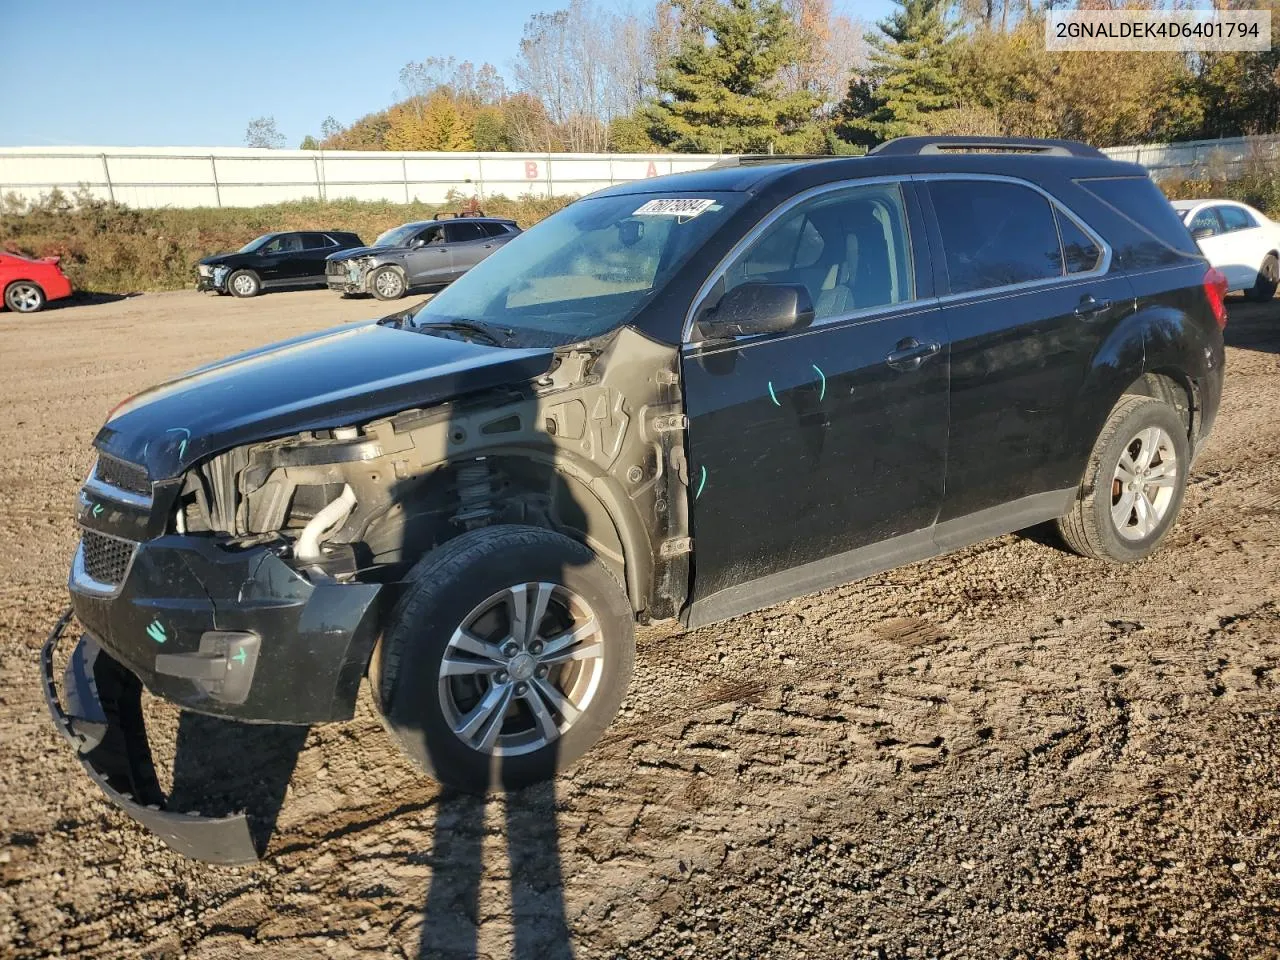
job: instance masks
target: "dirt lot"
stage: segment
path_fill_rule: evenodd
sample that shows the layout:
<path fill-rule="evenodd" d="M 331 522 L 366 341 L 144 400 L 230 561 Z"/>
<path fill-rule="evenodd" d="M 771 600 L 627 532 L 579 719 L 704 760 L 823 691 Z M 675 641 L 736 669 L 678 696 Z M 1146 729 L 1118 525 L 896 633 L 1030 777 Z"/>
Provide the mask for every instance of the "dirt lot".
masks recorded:
<path fill-rule="evenodd" d="M 553 788 L 488 802 L 446 795 L 409 772 L 364 700 L 354 723 L 302 731 L 212 727 L 207 770 L 230 765 L 262 796 L 293 772 L 267 860 L 249 868 L 208 867 L 177 857 L 106 803 L 51 727 L 38 688 L 37 649 L 65 602 L 64 577 L 75 539 L 70 511 L 97 426 L 124 395 L 204 360 L 315 327 L 375 314 L 376 305 L 314 291 L 237 301 L 177 293 L 59 309 L 31 320 L 0 313 L 0 832 L 0 956 L 255 958 L 380 956 L 519 957 L 1280 957 L 1280 457 L 1280 302 L 1261 308 L 1233 302 L 1227 389 L 1215 439 L 1195 468 L 1182 520 L 1164 551 L 1149 563 L 1117 570 L 1066 554 L 1043 539 L 1012 536 L 687 635 L 646 631 L 629 702 L 606 742 Z M 149 714 L 162 740 L 174 737 L 174 712 L 153 703 Z"/>

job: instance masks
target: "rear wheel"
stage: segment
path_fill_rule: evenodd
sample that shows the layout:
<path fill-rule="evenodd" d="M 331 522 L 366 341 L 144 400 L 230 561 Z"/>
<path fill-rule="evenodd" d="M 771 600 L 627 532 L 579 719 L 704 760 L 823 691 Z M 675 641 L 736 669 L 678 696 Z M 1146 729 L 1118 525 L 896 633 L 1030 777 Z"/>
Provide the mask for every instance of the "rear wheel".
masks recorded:
<path fill-rule="evenodd" d="M 1255 285 L 1246 291 L 1246 296 L 1251 300 L 1257 302 L 1268 302 L 1274 297 L 1277 290 L 1280 286 L 1280 263 L 1275 254 L 1269 254 L 1265 259 L 1259 271 Z"/>
<path fill-rule="evenodd" d="M 251 270 L 238 270 L 228 277 L 226 285 L 228 291 L 235 297 L 246 298 L 258 295 L 261 289 L 261 283 L 257 274 Z"/>
<path fill-rule="evenodd" d="M 407 283 L 403 272 L 395 266 L 384 266 L 375 270 L 368 279 L 367 287 L 378 300 L 392 300 L 402 298 L 407 291 Z"/>
<path fill-rule="evenodd" d="M 1185 425 L 1175 409 L 1163 400 L 1142 396 L 1126 396 L 1114 407 L 1095 444 L 1072 510 L 1057 523 L 1065 543 L 1084 556 L 1117 562 L 1133 562 L 1151 554 L 1172 526 L 1181 507 L 1190 461 L 1190 449 Z"/>
<path fill-rule="evenodd" d="M 12 283 L 5 289 L 4 300 L 6 306 L 11 310 L 18 313 L 32 313 L 37 312 L 45 307 L 46 299 L 42 289 L 36 282 L 19 280 Z"/>
<path fill-rule="evenodd" d="M 464 790 L 479 791 L 498 785 L 513 788 L 552 777 L 592 747 L 616 714 L 630 680 L 634 659 L 633 614 L 621 586 L 587 547 L 562 535 L 535 527 L 502 525 L 469 532 L 431 552 L 415 568 L 374 654 L 369 677 L 385 722 L 407 756 L 438 781 Z"/>

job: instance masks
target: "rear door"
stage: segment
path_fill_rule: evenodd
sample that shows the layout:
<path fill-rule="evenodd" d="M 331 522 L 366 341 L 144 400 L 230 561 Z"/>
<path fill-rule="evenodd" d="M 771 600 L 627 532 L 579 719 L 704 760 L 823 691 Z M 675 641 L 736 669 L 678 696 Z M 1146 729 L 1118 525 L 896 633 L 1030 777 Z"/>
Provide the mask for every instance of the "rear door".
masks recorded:
<path fill-rule="evenodd" d="M 1248 210 L 1231 204 L 1224 204 L 1216 208 L 1224 227 L 1224 234 L 1214 240 L 1223 244 L 1226 267 L 1221 267 L 1227 275 L 1230 289 L 1248 289 L 1256 284 L 1260 266 L 1265 255 L 1270 249 L 1268 241 L 1260 225 Z"/>
<path fill-rule="evenodd" d="M 950 434 L 945 496 L 935 536 L 943 549 L 1015 527 L 1021 517 L 1027 526 L 1051 516 L 1080 478 L 1081 465 L 1066 442 L 1091 358 L 1109 331 L 1132 307 L 1132 290 L 1126 278 L 1110 271 L 1110 253 L 1104 242 L 1077 217 L 1031 184 L 998 177 L 941 176 L 925 178 L 948 285 L 942 308 L 951 344 Z"/>
<path fill-rule="evenodd" d="M 478 263 L 493 250 L 492 241 L 481 223 L 465 220 L 454 220 L 444 224 L 446 242 L 449 246 L 454 277 L 460 276 Z"/>
<path fill-rule="evenodd" d="M 815 306 L 815 321 L 806 329 L 705 342 L 688 330 L 682 359 L 689 442 L 695 562 L 693 598 L 715 612 L 695 617 L 701 623 L 834 582 L 889 565 L 872 558 L 883 541 L 909 542 L 929 553 L 930 531 L 942 499 L 947 437 L 948 357 L 945 330 L 932 292 L 924 232 L 909 182 L 836 184 L 782 206 L 754 229 L 697 306 L 693 316 L 713 307 L 728 289 L 748 281 L 804 284 Z"/>
<path fill-rule="evenodd" d="M 433 223 L 424 228 L 409 244 L 410 249 L 405 258 L 409 286 L 447 283 L 453 277 L 452 257 L 450 248 L 446 241 L 443 224 Z"/>
<path fill-rule="evenodd" d="M 299 255 L 299 279 L 320 282 L 324 282 L 326 259 L 329 254 L 338 251 L 338 244 L 327 235 L 319 232 L 309 232 L 302 234 L 303 249 Z"/>

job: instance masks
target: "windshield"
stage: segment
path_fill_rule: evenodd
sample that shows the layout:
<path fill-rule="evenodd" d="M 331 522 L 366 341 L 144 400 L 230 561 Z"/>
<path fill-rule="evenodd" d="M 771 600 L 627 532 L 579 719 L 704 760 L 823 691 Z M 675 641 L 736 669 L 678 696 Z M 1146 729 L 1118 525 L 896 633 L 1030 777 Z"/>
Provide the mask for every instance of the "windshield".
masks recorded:
<path fill-rule="evenodd" d="M 414 317 L 415 325 L 464 321 L 537 332 L 540 340 L 552 339 L 564 343 L 595 336 L 627 322 L 746 199 L 746 194 L 705 192 L 698 195 L 616 195 L 580 200 L 510 241 L 428 302 Z"/>
<path fill-rule="evenodd" d="M 251 241 L 245 245 L 236 252 L 243 253 L 252 253 L 256 251 L 275 236 L 275 234 L 266 234 Z"/>
<path fill-rule="evenodd" d="M 374 242 L 373 246 L 379 247 L 386 246 L 404 246 L 416 233 L 422 229 L 423 225 L 419 223 L 411 223 L 389 230 L 379 236 Z"/>

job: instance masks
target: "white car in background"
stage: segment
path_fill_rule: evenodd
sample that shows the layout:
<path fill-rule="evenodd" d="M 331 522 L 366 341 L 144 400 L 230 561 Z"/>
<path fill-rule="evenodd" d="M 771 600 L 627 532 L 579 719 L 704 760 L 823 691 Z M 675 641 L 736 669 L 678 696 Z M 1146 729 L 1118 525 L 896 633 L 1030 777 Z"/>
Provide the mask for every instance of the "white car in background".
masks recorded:
<path fill-rule="evenodd" d="M 1174 201 L 1173 205 L 1210 263 L 1226 275 L 1230 291 L 1240 291 L 1253 300 L 1263 302 L 1271 300 L 1280 284 L 1280 225 L 1250 206 L 1230 200 L 1203 199 Z"/>

